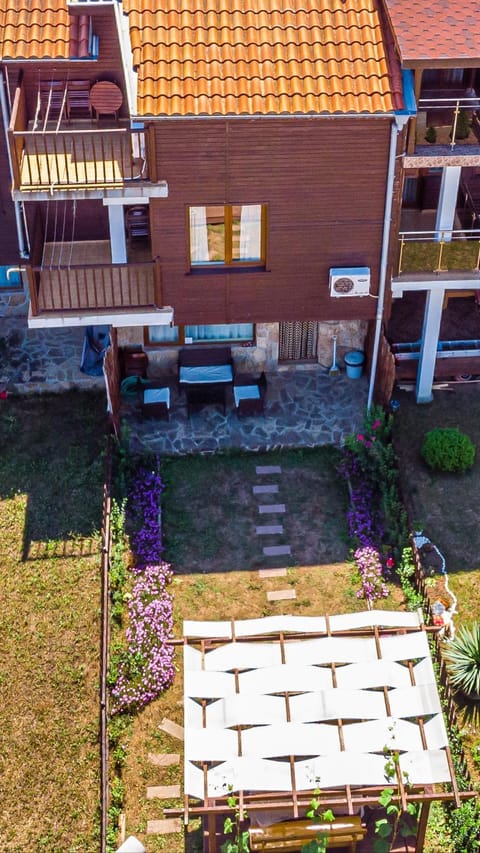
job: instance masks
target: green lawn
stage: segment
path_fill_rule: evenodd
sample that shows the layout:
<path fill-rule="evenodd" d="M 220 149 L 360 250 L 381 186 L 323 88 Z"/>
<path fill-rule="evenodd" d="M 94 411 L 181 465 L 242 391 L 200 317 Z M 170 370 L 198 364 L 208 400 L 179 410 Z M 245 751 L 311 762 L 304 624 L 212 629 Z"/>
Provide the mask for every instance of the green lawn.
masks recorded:
<path fill-rule="evenodd" d="M 2 700 L 0 707 L 0 835 L 5 853 L 26 849 L 30 853 L 95 853 L 98 849 L 98 707 L 100 584 L 99 530 L 101 519 L 105 406 L 103 395 L 73 393 L 33 398 L 10 398 L 0 402 L 0 523 L 1 534 L 0 573 L 2 612 L 0 631 Z"/>

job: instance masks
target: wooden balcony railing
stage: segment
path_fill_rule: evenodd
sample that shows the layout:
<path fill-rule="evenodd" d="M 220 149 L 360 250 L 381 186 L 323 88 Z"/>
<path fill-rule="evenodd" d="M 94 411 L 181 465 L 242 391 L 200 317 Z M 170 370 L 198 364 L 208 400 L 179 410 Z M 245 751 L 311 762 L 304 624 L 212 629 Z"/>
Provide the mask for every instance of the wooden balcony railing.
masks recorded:
<path fill-rule="evenodd" d="M 142 180 L 157 181 L 157 175 L 155 166 L 153 126 L 148 126 L 143 129 L 132 129 L 128 127 L 98 128 L 93 121 L 86 127 L 84 122 L 76 128 L 61 122 L 54 129 L 43 127 L 33 130 L 29 122 L 23 86 L 21 82 L 16 89 L 8 135 L 12 164 L 14 189 L 28 192 L 43 190 L 94 188 L 121 187 L 128 183 Z"/>
<path fill-rule="evenodd" d="M 9 137 L 14 179 L 14 189 L 25 191 L 85 188 L 121 187 L 130 182 L 149 179 L 146 156 L 145 131 L 132 130 L 128 128 L 94 129 L 31 131 L 9 131 Z"/>
<path fill-rule="evenodd" d="M 48 313 L 57 313 L 103 311 L 122 311 L 138 309 L 153 310 L 162 307 L 161 270 L 159 259 L 147 263 L 107 264 L 63 266 L 45 268 L 30 266 L 26 266 L 29 284 L 32 316 L 38 316 Z"/>
<path fill-rule="evenodd" d="M 439 272 L 465 271 L 480 272 L 480 229 L 468 231 L 443 230 L 425 231 L 405 231 L 399 233 L 399 249 L 397 271 L 398 275 L 407 273 L 424 272 L 441 273 Z"/>

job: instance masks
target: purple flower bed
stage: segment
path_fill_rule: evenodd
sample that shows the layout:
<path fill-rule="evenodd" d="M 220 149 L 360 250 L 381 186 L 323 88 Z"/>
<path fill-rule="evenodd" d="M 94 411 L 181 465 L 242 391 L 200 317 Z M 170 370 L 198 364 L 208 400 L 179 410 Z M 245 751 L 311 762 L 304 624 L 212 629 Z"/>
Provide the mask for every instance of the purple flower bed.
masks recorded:
<path fill-rule="evenodd" d="M 173 598 L 166 588 L 173 576 L 169 565 L 161 561 L 162 546 L 160 497 L 164 487 L 159 475 L 147 469 L 140 469 L 128 496 L 127 512 L 130 525 L 133 529 L 131 541 L 136 563 L 130 570 L 135 578 L 131 595 L 128 601 L 128 617 L 129 626 L 126 632 L 127 648 L 116 655 L 112 655 L 111 665 L 113 684 L 111 689 L 112 699 L 112 713 L 133 712 L 140 710 L 157 697 L 172 684 L 175 672 L 173 647 L 170 642 L 173 630 Z"/>
<path fill-rule="evenodd" d="M 369 606 L 377 599 L 385 597 L 389 594 L 385 579 L 387 569 L 391 567 L 391 558 L 383 561 L 382 550 L 383 527 L 379 510 L 379 493 L 378 486 L 368 474 L 376 468 L 369 463 L 369 454 L 375 451 L 375 442 L 382 439 L 382 421 L 376 418 L 371 425 L 367 424 L 364 431 L 348 438 L 338 470 L 349 484 L 350 494 L 350 507 L 347 514 L 348 531 L 355 548 L 353 556 L 355 567 L 360 579 L 360 588 L 357 592 L 357 597 L 366 599 Z"/>
<path fill-rule="evenodd" d="M 173 646 L 168 643 L 172 635 L 173 621 L 172 596 L 167 592 L 166 587 L 172 576 L 169 564 L 145 566 L 142 573 L 136 577 L 131 598 L 128 603 L 129 627 L 126 632 L 128 647 L 120 658 L 116 682 L 111 692 L 113 697 L 112 712 L 134 712 L 140 709 L 156 698 L 172 684 L 175 672 L 173 660 Z"/>
<path fill-rule="evenodd" d="M 164 487 L 163 483 L 159 475 L 146 469 L 140 469 L 134 481 L 128 497 L 128 515 L 129 521 L 134 528 L 131 538 L 132 549 L 135 555 L 137 571 L 141 570 L 142 566 L 159 563 L 163 550 L 161 535 L 161 508 L 160 497 Z"/>

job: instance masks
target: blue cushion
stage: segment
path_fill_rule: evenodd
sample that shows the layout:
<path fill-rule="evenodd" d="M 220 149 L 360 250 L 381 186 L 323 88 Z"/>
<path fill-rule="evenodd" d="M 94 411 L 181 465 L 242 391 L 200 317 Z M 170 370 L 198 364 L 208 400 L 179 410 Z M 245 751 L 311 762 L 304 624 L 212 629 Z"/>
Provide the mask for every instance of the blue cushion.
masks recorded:
<path fill-rule="evenodd" d="M 166 403 L 168 410 L 170 407 L 170 389 L 167 387 L 161 387 L 163 388 L 149 389 L 144 390 L 143 396 L 143 400 L 144 404 L 158 403 L 162 402 Z"/>
<path fill-rule="evenodd" d="M 260 399 L 260 391 L 258 385 L 238 386 L 234 386 L 234 393 L 235 405 L 238 406 L 240 400 L 251 399 Z"/>

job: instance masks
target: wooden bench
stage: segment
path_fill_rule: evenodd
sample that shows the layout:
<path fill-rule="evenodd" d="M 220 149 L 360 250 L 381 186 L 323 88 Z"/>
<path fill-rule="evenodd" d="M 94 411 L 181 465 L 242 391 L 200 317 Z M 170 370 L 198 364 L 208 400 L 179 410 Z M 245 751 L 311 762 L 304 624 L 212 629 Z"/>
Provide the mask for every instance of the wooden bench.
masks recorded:
<path fill-rule="evenodd" d="M 359 816 L 339 816 L 331 823 L 326 823 L 319 821 L 313 822 L 307 819 L 284 821 L 261 828 L 251 827 L 249 831 L 250 849 L 262 853 L 280 853 L 280 851 L 292 851 L 292 853 L 299 853 L 303 845 L 315 839 L 317 835 L 326 836 L 328 849 L 347 847 L 350 853 L 355 853 L 357 842 L 365 837 L 367 830 L 362 824 Z"/>

